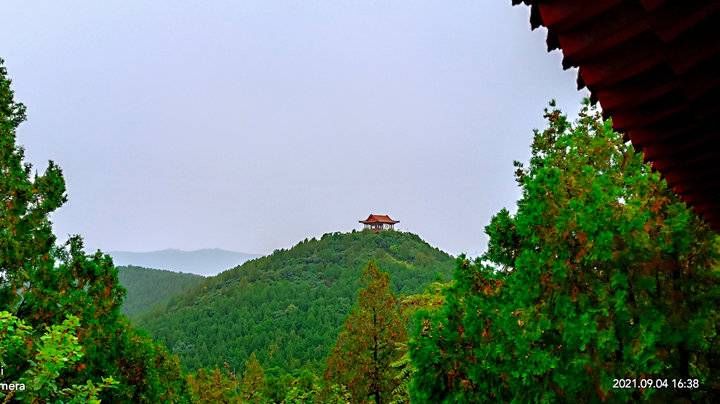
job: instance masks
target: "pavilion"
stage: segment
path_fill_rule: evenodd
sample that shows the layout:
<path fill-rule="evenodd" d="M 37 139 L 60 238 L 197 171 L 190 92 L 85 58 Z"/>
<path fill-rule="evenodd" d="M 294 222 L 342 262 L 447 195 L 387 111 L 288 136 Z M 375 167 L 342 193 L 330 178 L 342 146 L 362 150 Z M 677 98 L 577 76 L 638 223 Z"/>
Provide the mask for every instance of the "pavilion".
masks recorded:
<path fill-rule="evenodd" d="M 394 225 L 400 222 L 399 221 L 393 220 L 387 215 L 382 215 L 370 214 L 367 219 L 358 222 L 364 224 L 364 229 L 373 231 L 378 232 L 384 230 L 394 230 Z"/>

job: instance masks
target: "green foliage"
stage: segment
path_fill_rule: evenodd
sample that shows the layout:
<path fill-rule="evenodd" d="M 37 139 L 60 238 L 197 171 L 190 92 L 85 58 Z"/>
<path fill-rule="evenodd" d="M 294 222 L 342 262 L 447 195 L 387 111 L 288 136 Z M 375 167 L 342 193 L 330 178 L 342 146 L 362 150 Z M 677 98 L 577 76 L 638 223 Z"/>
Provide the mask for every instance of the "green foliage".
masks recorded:
<path fill-rule="evenodd" d="M 2 198 L 0 205 L 0 266 L 3 270 L 0 276 L 0 307 L 16 312 L 22 301 L 21 291 L 37 272 L 50 270 L 53 265 L 53 258 L 49 253 L 55 241 L 48 216 L 65 202 L 65 185 L 61 171 L 52 161 L 43 174 L 32 175 L 32 166 L 24 161 L 24 150 L 16 145 L 16 129 L 26 118 L 24 105 L 15 101 L 5 67 L 0 58 L 0 174 L 0 194 Z"/>
<path fill-rule="evenodd" d="M 239 381 L 232 369 L 226 363 L 224 369 L 216 368 L 210 371 L 203 369 L 191 373 L 186 377 L 193 402 L 200 403 L 255 403 L 278 402 L 282 400 L 268 397 L 265 372 L 253 352 L 245 365 L 243 375 Z M 287 379 L 288 384 L 292 383 Z"/>
<path fill-rule="evenodd" d="M 72 237 L 64 244 L 58 246 L 52 231 L 49 216 L 65 202 L 65 184 L 60 168 L 51 162 L 43 174 L 32 174 L 32 166 L 24 161 L 24 151 L 16 145 L 16 129 L 25 118 L 25 107 L 14 101 L 6 70 L 0 61 L 0 179 L 0 310 L 9 312 L 18 322 L 5 322 L 8 326 L 15 324 L 3 352 L 6 374 L 25 377 L 32 400 L 45 401 L 64 392 L 71 392 L 77 400 L 92 401 L 96 395 L 105 401 L 120 402 L 144 402 L 181 401 L 184 394 L 184 383 L 178 364 L 149 339 L 138 335 L 127 324 L 119 311 L 125 291 L 118 285 L 117 272 L 110 257 L 100 252 L 90 255 L 84 252 L 82 240 L 79 236 Z M 29 330 L 48 330 L 45 336 L 23 336 L 25 326 Z M 18 338 L 24 339 L 27 349 L 17 345 Z"/>
<path fill-rule="evenodd" d="M 46 334 L 40 337 L 40 343 L 31 368 L 19 379 L 28 386 L 27 394 L 31 397 L 46 400 L 48 396 L 58 394 L 58 388 L 55 383 L 60 376 L 60 372 L 68 366 L 77 362 L 83 355 L 77 338 L 74 334 L 79 325 L 78 317 L 71 316 L 61 324 L 52 326 L 48 329 Z"/>
<path fill-rule="evenodd" d="M 720 378 L 716 363 L 720 363 L 718 335 L 719 277 L 715 265 L 718 251 L 716 237 L 668 188 L 624 139 L 587 104 L 574 125 L 555 108 L 545 112 L 548 128 L 535 134 L 529 167 L 517 163 L 517 179 L 523 191 L 516 215 L 502 210 L 485 229 L 491 240 L 483 262 L 459 258 L 453 286 L 446 290 L 444 308 L 433 313 L 426 312 L 417 319 L 410 344 L 411 356 L 417 368 L 411 391 L 414 402 L 477 402 L 486 401 L 547 402 L 562 401 L 579 402 L 649 400 L 666 402 L 678 399 L 716 401 Z M 699 378 L 700 389 L 612 389 L 613 378 Z"/>
<path fill-rule="evenodd" d="M 118 280 L 127 293 L 122 306 L 122 312 L 132 319 L 160 306 L 160 310 L 167 304 L 172 304 L 172 298 L 185 292 L 201 283 L 205 278 L 198 275 L 132 266 L 120 266 L 118 270 Z"/>
<path fill-rule="evenodd" d="M 240 402 L 240 385 L 234 373 L 228 370 L 224 371 L 215 367 L 212 371 L 201 369 L 194 373 L 189 374 L 187 378 L 190 392 L 191 392 L 192 402 L 197 403 L 217 404 L 228 403 L 235 403 Z"/>
<path fill-rule="evenodd" d="M 396 387 L 391 392 L 390 398 L 389 402 L 393 404 L 408 403 L 410 402 L 410 386 L 412 378 L 416 371 L 416 370 L 412 363 L 406 343 L 398 344 L 399 351 L 404 352 L 399 359 L 390 364 L 391 367 L 394 373 L 394 380 Z"/>
<path fill-rule="evenodd" d="M 402 357 L 403 353 L 398 348 L 398 344 L 406 340 L 406 331 L 399 302 L 391 291 L 389 285 L 389 275 L 381 271 L 372 261 L 364 270 L 362 280 L 365 287 L 360 291 L 357 304 L 346 320 L 330 356 L 325 374 L 325 378 L 339 385 L 347 386 L 354 402 L 364 402 L 372 399 L 377 403 L 387 402 L 396 388 L 400 384 L 391 365 Z"/>
<path fill-rule="evenodd" d="M 240 369 L 253 351 L 268 371 L 277 369 L 282 373 L 308 368 L 316 372 L 320 371 L 345 318 L 351 309 L 360 284 L 360 276 L 364 265 L 372 259 L 389 272 L 392 289 L 397 293 L 418 293 L 437 278 L 446 279 L 452 275 L 453 258 L 430 246 L 414 234 L 392 231 L 378 233 L 360 232 L 327 234 L 319 240 L 306 240 L 288 250 L 279 250 L 269 256 L 249 261 L 238 267 L 207 279 L 201 284 L 183 295 L 177 296 L 167 308 L 139 318 L 137 323 L 173 350 L 188 369 L 213 368 L 227 362 L 231 368 Z"/>
<path fill-rule="evenodd" d="M 120 385 L 111 395 L 102 397 L 109 402 L 145 403 L 166 402 L 180 403 L 189 401 L 189 394 L 184 376 L 181 370 L 180 363 L 177 357 L 168 353 L 166 348 L 129 326 L 128 322 L 123 322 L 122 327 L 108 345 L 103 346 L 109 351 L 105 355 L 107 366 L 107 372 L 116 375 L 116 379 L 120 381 Z"/>
<path fill-rule="evenodd" d="M 293 379 L 282 402 L 284 404 L 348 404 L 352 402 L 350 394 L 344 386 L 333 384 L 325 384 L 314 374 L 309 377 L 299 378 Z"/>
<path fill-rule="evenodd" d="M 115 386 L 117 382 L 110 377 L 103 377 L 98 385 L 89 380 L 83 385 L 74 385 L 63 388 L 58 381 L 66 371 L 84 356 L 76 334 L 80 324 L 79 319 L 74 316 L 70 316 L 60 324 L 51 326 L 35 341 L 31 327 L 7 311 L 1 311 L 0 316 L 0 358 L 3 369 L 10 364 L 5 362 L 5 357 L 13 360 L 15 366 L 8 367 L 9 372 L 3 376 L 3 381 L 19 386 L 8 391 L 0 391 L 0 397 L 6 402 L 12 399 L 28 402 L 41 402 L 54 401 L 83 403 L 88 402 L 100 403 L 98 396 L 101 391 Z M 31 364 L 21 374 L 14 371 L 18 363 Z"/>
<path fill-rule="evenodd" d="M 250 403 L 260 403 L 264 401 L 265 391 L 265 375 L 263 369 L 254 352 L 250 356 L 246 364 L 242 379 L 240 385 L 241 397 L 243 402 Z"/>

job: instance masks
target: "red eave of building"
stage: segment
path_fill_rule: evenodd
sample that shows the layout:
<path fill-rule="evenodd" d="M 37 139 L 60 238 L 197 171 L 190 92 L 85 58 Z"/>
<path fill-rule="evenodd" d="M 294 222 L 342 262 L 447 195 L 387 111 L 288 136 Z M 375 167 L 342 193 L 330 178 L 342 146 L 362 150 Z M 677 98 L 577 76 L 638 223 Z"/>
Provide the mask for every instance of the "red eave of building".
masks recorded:
<path fill-rule="evenodd" d="M 716 120 L 720 110 L 720 0 L 512 0 L 513 4 L 525 3 L 531 7 L 530 23 L 533 29 L 543 25 L 548 28 L 547 40 L 548 50 L 561 49 L 563 53 L 563 68 L 579 67 L 578 88 L 588 87 L 593 101 L 599 102 L 605 115 L 612 117 L 614 129 L 622 132 L 666 180 L 671 188 L 716 230 L 720 230 L 720 130 Z"/>
<path fill-rule="evenodd" d="M 387 215 L 382 215 L 370 214 L 367 219 L 363 221 L 359 221 L 360 223 L 367 224 L 395 224 L 400 222 L 392 219 Z"/>

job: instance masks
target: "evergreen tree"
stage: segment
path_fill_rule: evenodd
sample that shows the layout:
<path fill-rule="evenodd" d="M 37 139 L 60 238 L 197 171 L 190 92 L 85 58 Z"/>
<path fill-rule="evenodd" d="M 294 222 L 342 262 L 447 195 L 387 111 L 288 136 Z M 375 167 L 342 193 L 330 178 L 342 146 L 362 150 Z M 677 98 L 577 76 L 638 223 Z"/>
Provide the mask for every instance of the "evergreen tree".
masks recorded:
<path fill-rule="evenodd" d="M 58 246 L 48 217 L 66 201 L 64 180 L 60 168 L 51 161 L 43 174 L 32 173 L 32 166 L 24 161 L 24 150 L 16 144 L 16 129 L 26 119 L 25 106 L 15 101 L 5 67 L 0 59 L 0 200 L 0 311 L 6 311 L 34 330 L 56 330 L 69 318 L 77 318 L 78 324 L 73 329 L 82 353 L 74 356 L 73 367 L 67 366 L 55 372 L 42 373 L 42 378 L 55 377 L 42 382 L 61 390 L 114 379 L 114 389 L 94 390 L 102 399 L 117 402 L 137 402 L 182 401 L 185 386 L 176 362 L 164 350 L 131 329 L 119 311 L 125 291 L 118 284 L 117 272 L 110 257 L 100 252 L 90 255 L 84 253 L 82 239 L 77 236 Z M 16 351 L 17 357 L 3 357 L 5 377 L 12 379 L 31 374 L 34 361 L 30 352 Z M 33 335 L 29 345 L 42 344 L 38 335 Z"/>
<path fill-rule="evenodd" d="M 2 199 L 0 206 L 0 281 L 0 307 L 14 313 L 18 312 L 23 301 L 23 292 L 26 284 L 32 280 L 35 274 L 53 268 L 54 258 L 50 253 L 56 240 L 52 232 L 49 215 L 66 201 L 64 180 L 60 168 L 51 161 L 43 174 L 32 173 L 32 166 L 24 161 L 24 150 L 16 145 L 16 129 L 26 118 L 26 109 L 24 105 L 14 100 L 14 96 L 3 60 L 0 58 L 0 195 Z"/>
<path fill-rule="evenodd" d="M 5 358 L 12 360 L 22 359 L 32 365 L 21 374 L 15 374 L 13 379 L 7 380 L 3 377 L 3 382 L 9 382 L 13 387 L 0 389 L 0 396 L 4 403 L 12 400 L 31 403 L 46 402 L 99 403 L 98 395 L 102 390 L 111 388 L 118 383 L 110 377 L 99 380 L 97 384 L 90 380 L 83 385 L 73 385 L 62 389 L 58 382 L 63 371 L 77 363 L 84 356 L 76 332 L 80 320 L 74 316 L 70 316 L 60 324 L 48 328 L 38 341 L 34 340 L 31 328 L 23 321 L 6 311 L 0 311 L 0 364 L 4 368 L 10 364 L 5 362 Z"/>
<path fill-rule="evenodd" d="M 188 375 L 188 386 L 192 396 L 193 402 L 199 403 L 216 404 L 223 404 L 236 403 L 240 402 L 239 391 L 239 384 L 234 374 L 228 369 L 224 372 L 218 368 L 216 368 L 209 372 L 204 369 L 200 369 L 196 373 Z"/>
<path fill-rule="evenodd" d="M 416 402 L 479 402 L 483 401 L 552 402 L 626 401 L 651 398 L 659 402 L 686 399 L 711 402 L 718 399 L 720 348 L 717 307 L 720 302 L 720 286 L 716 262 L 718 250 L 717 236 L 681 202 L 635 150 L 587 103 L 574 125 L 556 108 L 546 111 L 547 129 L 535 133 L 529 167 L 517 163 L 517 179 L 524 192 L 514 215 L 503 209 L 485 229 L 491 240 L 483 261 L 460 259 L 453 284 L 445 293 L 445 305 L 437 314 L 426 313 L 418 320 L 410 346 L 411 357 L 417 368 L 411 392 Z M 614 379 L 635 379 L 636 388 L 614 388 Z M 660 388 L 640 388 L 641 379 L 663 384 Z M 686 385 L 697 378 L 693 389 L 673 388 L 678 379 Z"/>
<path fill-rule="evenodd" d="M 405 323 L 402 318 L 399 303 L 390 289 L 389 276 L 372 262 L 364 270 L 362 279 L 365 287 L 360 291 L 357 304 L 348 317 L 329 358 L 325 375 L 326 379 L 347 387 L 355 403 L 372 400 L 376 403 L 389 402 L 393 391 L 399 383 L 395 376 L 392 364 L 403 356 L 397 345 L 406 339 Z"/>
<path fill-rule="evenodd" d="M 351 397 L 346 388 L 333 384 L 328 385 L 323 383 L 315 374 L 310 380 L 303 380 L 299 378 L 292 380 L 286 393 L 282 400 L 282 404 L 349 404 L 351 401 Z"/>
<path fill-rule="evenodd" d="M 252 403 L 259 403 L 264 401 L 265 393 L 265 378 L 264 371 L 254 352 L 250 356 L 245 366 L 245 370 L 241 382 L 241 397 L 243 402 Z"/>

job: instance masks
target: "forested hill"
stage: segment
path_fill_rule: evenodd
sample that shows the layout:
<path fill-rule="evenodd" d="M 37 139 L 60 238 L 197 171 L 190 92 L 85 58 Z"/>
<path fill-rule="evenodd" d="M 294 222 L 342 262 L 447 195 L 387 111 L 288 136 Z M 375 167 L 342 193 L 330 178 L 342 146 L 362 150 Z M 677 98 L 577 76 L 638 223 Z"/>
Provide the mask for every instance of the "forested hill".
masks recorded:
<path fill-rule="evenodd" d="M 121 285 L 128 291 L 123 303 L 122 311 L 131 318 L 165 303 L 173 297 L 183 293 L 201 282 L 206 278 L 198 275 L 132 266 L 120 266 L 118 270 L 118 277 Z"/>
<path fill-rule="evenodd" d="M 175 303 L 163 311 L 152 313 L 140 319 L 139 325 L 149 331 L 179 355 L 186 368 L 222 366 L 226 361 L 231 367 L 240 369 L 251 353 L 255 352 L 262 365 L 268 370 L 285 371 L 306 367 L 320 368 L 337 336 L 342 323 L 355 301 L 362 269 L 371 259 L 390 274 L 392 286 L 397 293 L 406 294 L 421 292 L 425 286 L 436 280 L 449 280 L 454 266 L 454 258 L 425 242 L 415 234 L 394 231 L 376 232 L 327 233 L 320 239 L 305 240 L 288 250 L 277 250 L 271 255 L 253 260 L 208 279 L 199 287 L 175 299 Z"/>

